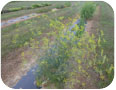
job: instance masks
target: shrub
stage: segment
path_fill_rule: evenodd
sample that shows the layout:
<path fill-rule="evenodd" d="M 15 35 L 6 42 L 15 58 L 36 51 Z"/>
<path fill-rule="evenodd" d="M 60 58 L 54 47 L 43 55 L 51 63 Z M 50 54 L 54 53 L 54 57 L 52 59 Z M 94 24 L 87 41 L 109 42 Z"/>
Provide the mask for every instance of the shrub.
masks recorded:
<path fill-rule="evenodd" d="M 93 15 L 96 8 L 96 5 L 93 3 L 87 3 L 82 7 L 81 12 L 81 18 L 88 19 L 90 19 Z"/>

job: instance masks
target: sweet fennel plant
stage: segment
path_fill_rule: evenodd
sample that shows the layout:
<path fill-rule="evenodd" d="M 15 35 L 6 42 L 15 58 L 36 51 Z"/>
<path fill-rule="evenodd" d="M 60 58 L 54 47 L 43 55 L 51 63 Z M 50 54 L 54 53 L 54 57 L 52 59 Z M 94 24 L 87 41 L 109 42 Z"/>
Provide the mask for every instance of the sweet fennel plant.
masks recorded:
<path fill-rule="evenodd" d="M 95 11 L 96 7 L 95 3 L 90 2 L 92 3 L 88 2 L 90 3 L 85 3 L 85 4 L 82 8 L 80 13 L 81 17 L 81 18 L 86 19 L 86 20 L 91 18 L 93 15 Z"/>
<path fill-rule="evenodd" d="M 106 79 L 107 75 L 109 77 L 113 71 L 113 67 L 114 66 L 110 65 L 107 66 L 105 71 L 101 68 L 109 62 L 107 57 L 108 56 L 104 55 L 103 49 L 101 46 L 101 42 L 103 43 L 107 42 L 104 39 L 103 35 L 103 31 L 101 30 L 100 36 L 97 38 L 94 34 L 90 35 L 86 31 L 81 34 L 81 37 L 77 35 L 76 35 L 72 32 L 69 31 L 64 24 L 57 20 L 53 21 L 51 19 L 50 25 L 51 29 L 52 27 L 55 32 L 56 29 L 57 33 L 55 35 L 55 39 L 53 43 L 52 44 L 49 40 L 45 40 L 45 47 L 43 44 L 43 49 L 45 49 L 45 53 L 44 54 L 38 61 L 38 67 L 39 65 L 37 72 L 37 85 L 40 86 L 42 85 L 42 82 L 47 81 L 52 84 L 57 88 L 75 88 L 75 85 L 79 87 L 82 86 L 82 88 L 86 88 L 87 85 L 91 83 L 94 85 L 96 81 L 96 80 L 100 79 L 101 81 L 106 82 L 108 79 L 110 82 L 110 78 Z M 73 29 L 77 32 L 83 31 L 82 30 L 78 25 Z M 96 74 L 97 75 L 93 75 L 98 78 L 95 78 L 91 77 L 92 74 L 94 74 L 90 72 L 92 69 Z M 99 53 L 95 50 L 99 47 L 100 49 Z M 80 80 L 80 78 L 82 78 L 85 80 Z M 90 80 L 92 82 L 87 82 Z"/>

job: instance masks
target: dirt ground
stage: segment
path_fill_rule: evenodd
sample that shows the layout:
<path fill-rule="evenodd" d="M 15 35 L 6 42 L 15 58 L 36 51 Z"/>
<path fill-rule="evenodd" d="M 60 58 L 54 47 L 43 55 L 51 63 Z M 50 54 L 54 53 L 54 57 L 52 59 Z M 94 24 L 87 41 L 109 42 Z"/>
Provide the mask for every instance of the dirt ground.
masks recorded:
<path fill-rule="evenodd" d="M 2 58 L 1 65 L 1 73 L 2 79 L 5 84 L 10 87 L 13 87 L 18 81 L 19 80 L 20 80 L 22 76 L 26 74 L 26 73 L 35 63 L 37 58 L 38 58 L 35 52 L 37 52 L 37 49 L 36 51 L 31 49 L 32 48 L 21 48 L 17 50 L 16 50 L 8 55 L 4 58 Z M 25 60 L 24 61 L 21 55 L 21 52 L 24 52 L 25 55 L 24 56 Z"/>
<path fill-rule="evenodd" d="M 97 7 L 96 11 L 93 18 L 92 18 L 88 20 L 87 21 L 86 27 L 87 25 L 86 30 L 91 36 L 91 34 L 96 32 L 98 26 L 99 26 L 100 12 L 100 7 Z"/>

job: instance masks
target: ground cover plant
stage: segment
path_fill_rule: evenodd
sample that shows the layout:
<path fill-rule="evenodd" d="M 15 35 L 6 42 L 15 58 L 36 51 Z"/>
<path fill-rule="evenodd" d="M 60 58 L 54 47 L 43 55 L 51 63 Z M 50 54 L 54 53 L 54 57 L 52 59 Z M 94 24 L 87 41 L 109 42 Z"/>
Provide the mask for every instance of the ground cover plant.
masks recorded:
<path fill-rule="evenodd" d="M 45 88 L 52 89 L 50 88 L 63 89 L 70 89 L 77 88 L 81 89 L 86 88 L 84 89 L 102 88 L 106 87 L 112 82 L 114 75 L 114 33 L 113 35 L 114 29 L 114 25 L 113 18 L 114 20 L 113 12 L 110 6 L 103 2 L 47 2 L 42 6 L 41 6 L 43 2 L 39 3 L 40 2 L 29 2 L 28 6 L 25 2 L 23 5 L 27 7 L 32 7 L 33 9 L 29 9 L 25 11 L 20 9 L 19 11 L 6 13 L 2 14 L 2 20 L 7 20 L 13 17 L 17 17 L 16 13 L 20 13 L 19 17 L 20 16 L 30 13 L 42 14 L 27 20 L 21 21 L 3 28 L 2 27 L 1 36 L 2 41 L 1 45 L 2 67 L 2 79 L 10 86 L 9 82 L 14 84 L 13 80 L 7 79 L 5 78 L 12 77 L 16 80 L 15 75 L 20 75 L 15 72 L 12 76 L 11 73 L 15 70 L 22 72 L 16 67 L 26 68 L 24 67 L 32 68 L 27 64 L 32 64 L 38 66 L 36 71 L 34 71 L 36 76 L 35 75 L 35 80 L 34 84 L 39 88 Z M 16 1 L 8 4 L 4 10 L 9 8 L 20 8 L 21 2 L 17 5 Z M 71 30 L 69 28 L 75 26 Z M 7 63 L 9 59 L 10 63 Z M 26 70 L 22 73 L 27 72 Z M 79 22 L 75 24 L 78 20 Z M 14 69 L 14 65 L 16 65 Z"/>

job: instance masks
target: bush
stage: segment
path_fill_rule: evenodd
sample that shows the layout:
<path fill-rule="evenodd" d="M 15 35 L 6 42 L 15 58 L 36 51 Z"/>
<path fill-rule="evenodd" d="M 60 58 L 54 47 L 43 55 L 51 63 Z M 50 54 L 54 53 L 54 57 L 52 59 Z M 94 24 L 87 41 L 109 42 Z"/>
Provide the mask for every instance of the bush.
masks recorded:
<path fill-rule="evenodd" d="M 96 5 L 93 3 L 87 3 L 82 7 L 81 12 L 81 18 L 88 19 L 90 19 L 93 15 L 96 8 Z"/>

